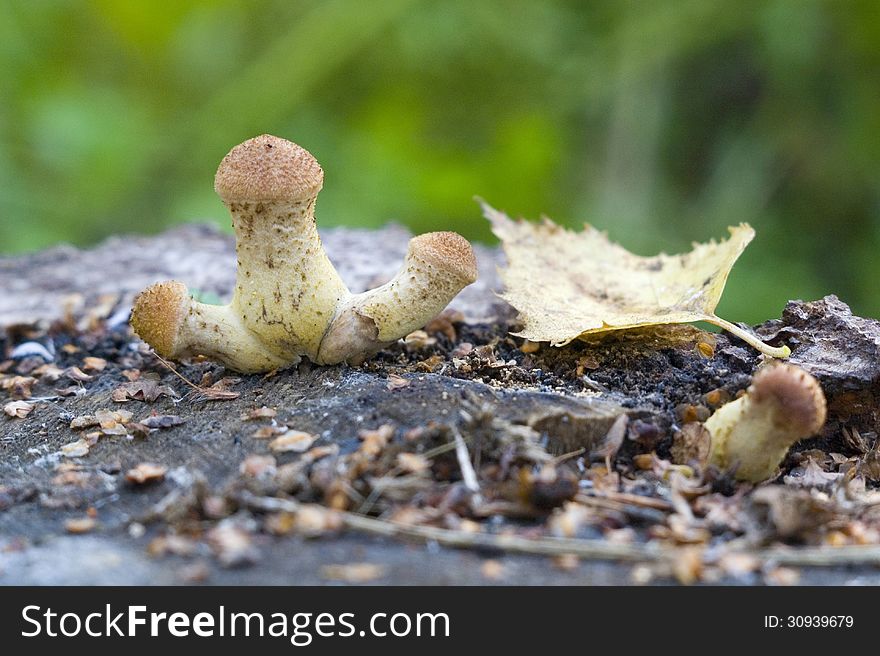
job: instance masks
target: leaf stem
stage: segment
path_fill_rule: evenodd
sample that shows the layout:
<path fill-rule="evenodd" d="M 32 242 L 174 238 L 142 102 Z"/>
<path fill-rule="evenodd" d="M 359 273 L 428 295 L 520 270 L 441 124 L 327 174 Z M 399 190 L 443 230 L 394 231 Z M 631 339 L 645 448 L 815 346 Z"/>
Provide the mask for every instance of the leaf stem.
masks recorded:
<path fill-rule="evenodd" d="M 718 326 L 734 335 L 747 343 L 762 353 L 771 357 L 778 358 L 788 358 L 791 352 L 789 347 L 784 345 L 780 347 L 773 347 L 760 340 L 752 333 L 734 324 L 714 315 L 706 317 L 707 321 Z"/>

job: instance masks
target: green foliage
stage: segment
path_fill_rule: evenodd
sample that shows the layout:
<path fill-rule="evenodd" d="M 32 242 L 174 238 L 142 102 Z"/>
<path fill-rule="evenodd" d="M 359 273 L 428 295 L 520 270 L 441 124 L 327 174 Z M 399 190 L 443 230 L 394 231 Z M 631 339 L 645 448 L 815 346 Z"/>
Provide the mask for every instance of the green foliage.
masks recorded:
<path fill-rule="evenodd" d="M 0 250 L 9 254 L 64 241 L 87 245 L 113 232 L 155 232 L 178 221 L 229 221 L 210 184 L 216 164 L 232 145 L 264 131 L 290 138 L 314 152 L 328 175 L 317 209 L 321 225 L 377 226 L 394 219 L 416 231 L 454 229 L 474 239 L 492 239 L 472 197 L 477 194 L 512 214 L 536 217 L 543 212 L 571 226 L 587 220 L 636 253 L 688 251 L 690 241 L 724 236 L 726 226 L 749 221 L 758 235 L 734 272 L 719 313 L 753 321 L 777 315 L 786 299 L 836 293 L 861 313 L 880 314 L 874 282 L 880 275 L 880 48 L 880 4 L 869 2 L 658 0 L 646 2 L 399 0 L 121 2 L 116 0 L 0 3 Z"/>

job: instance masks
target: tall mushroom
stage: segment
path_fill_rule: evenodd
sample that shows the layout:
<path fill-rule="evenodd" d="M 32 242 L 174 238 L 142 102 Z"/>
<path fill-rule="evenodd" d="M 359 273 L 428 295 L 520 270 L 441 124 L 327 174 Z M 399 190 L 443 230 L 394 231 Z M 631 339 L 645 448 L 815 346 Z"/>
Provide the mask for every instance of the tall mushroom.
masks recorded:
<path fill-rule="evenodd" d="M 215 190 L 226 205 L 232 217 L 238 260 L 237 282 L 231 305 L 241 317 L 243 324 L 273 352 L 291 362 L 304 355 L 315 361 L 323 335 L 339 301 L 351 294 L 325 253 L 317 230 L 314 212 L 317 195 L 323 185 L 323 170 L 310 153 L 294 143 L 267 135 L 262 135 L 234 147 L 222 160 L 215 177 Z"/>
<path fill-rule="evenodd" d="M 476 280 L 476 261 L 469 242 L 452 232 L 430 233 L 413 238 L 403 267 L 388 284 L 361 294 L 351 294 L 324 251 L 314 219 L 315 200 L 323 184 L 323 171 L 312 155 L 298 145 L 271 135 L 260 135 L 233 148 L 221 162 L 215 178 L 215 188 L 232 215 L 238 261 L 237 281 L 232 301 L 228 306 L 212 306 L 192 301 L 184 285 L 176 281 L 155 284 L 137 297 L 130 322 L 136 332 L 162 356 L 176 358 L 194 354 L 206 354 L 241 372 L 265 371 L 297 363 L 304 356 L 319 364 L 358 363 L 390 343 L 429 322 L 462 288 Z"/>

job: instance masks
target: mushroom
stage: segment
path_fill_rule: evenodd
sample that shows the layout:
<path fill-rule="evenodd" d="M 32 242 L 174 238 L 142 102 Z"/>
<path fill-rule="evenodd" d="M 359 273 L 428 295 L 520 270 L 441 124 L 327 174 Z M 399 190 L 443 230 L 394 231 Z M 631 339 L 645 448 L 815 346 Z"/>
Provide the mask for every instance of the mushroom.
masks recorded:
<path fill-rule="evenodd" d="M 288 141 L 263 134 L 234 147 L 222 160 L 215 177 L 215 190 L 226 205 L 232 217 L 238 260 L 237 282 L 231 304 L 245 326 L 270 350 L 292 364 L 304 355 L 315 361 L 322 338 L 340 300 L 349 296 L 349 291 L 325 253 L 317 229 L 314 214 L 316 198 L 323 185 L 323 169 L 308 151 Z"/>
<path fill-rule="evenodd" d="M 433 232 L 414 237 L 409 243 L 408 251 L 402 267 L 391 281 L 377 288 L 350 297 L 340 304 L 335 317 L 323 340 L 316 362 L 328 364 L 344 361 L 357 362 L 374 354 L 392 342 L 420 328 L 440 313 L 458 292 L 477 278 L 476 262 L 471 246 L 463 237 L 453 232 Z"/>
<path fill-rule="evenodd" d="M 177 359 L 193 355 L 204 355 L 221 361 L 232 369 L 245 373 L 267 371 L 287 365 L 287 361 L 271 352 L 243 323 L 241 318 L 234 310 L 232 304 L 223 306 L 200 303 L 191 298 L 186 286 L 178 281 L 166 281 L 154 284 L 139 294 L 135 301 L 131 319 L 132 328 L 146 342 L 151 345 L 160 356 Z"/>
<path fill-rule="evenodd" d="M 723 470 L 735 468 L 734 475 L 738 479 L 757 483 L 773 477 L 790 447 L 796 442 L 819 432 L 826 420 L 826 400 L 818 381 L 806 371 L 794 365 L 785 363 L 766 367 L 756 374 L 751 385 L 743 396 L 722 406 L 703 424 L 711 435 L 710 462 Z"/>
<path fill-rule="evenodd" d="M 314 210 L 317 195 L 323 185 L 323 169 L 309 152 L 294 143 L 269 135 L 260 135 L 233 148 L 219 164 L 214 187 L 232 215 L 238 261 L 237 281 L 231 303 L 223 307 L 194 302 L 184 284 L 176 281 L 157 283 L 137 296 L 130 321 L 136 333 L 164 357 L 177 358 L 198 354 L 210 356 L 243 373 L 265 371 L 295 364 L 304 356 L 318 364 L 358 363 L 433 319 L 461 289 L 476 280 L 476 262 L 470 243 L 454 232 L 427 233 L 412 239 L 402 268 L 388 284 L 357 295 L 350 293 L 324 251 L 315 223 Z"/>

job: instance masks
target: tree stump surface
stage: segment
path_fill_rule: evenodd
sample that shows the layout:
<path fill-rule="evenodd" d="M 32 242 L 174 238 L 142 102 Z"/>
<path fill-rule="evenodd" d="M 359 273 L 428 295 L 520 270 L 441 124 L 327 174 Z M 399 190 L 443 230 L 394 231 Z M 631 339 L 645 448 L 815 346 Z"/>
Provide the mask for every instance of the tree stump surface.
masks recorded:
<path fill-rule="evenodd" d="M 180 363 L 173 373 L 130 333 L 126 322 L 134 294 L 155 281 L 175 278 L 206 294 L 228 299 L 235 280 L 233 238 L 207 226 L 184 226 L 153 237 L 118 236 L 86 251 L 64 246 L 29 255 L 0 259 L 1 404 L 20 399 L 33 407 L 23 419 L 0 415 L 0 584 L 324 583 L 338 575 L 334 566 L 369 562 L 374 568 L 364 581 L 383 584 L 609 584 L 629 582 L 632 565 L 586 560 L 564 569 L 546 557 L 456 550 L 331 529 L 314 538 L 296 527 L 279 528 L 285 513 L 275 513 L 271 526 L 263 513 L 243 502 L 243 493 L 335 506 L 379 516 L 454 508 L 456 495 L 468 496 L 469 511 L 438 516 L 437 522 L 480 521 L 489 533 L 531 522 L 538 526 L 565 506 L 552 485 L 537 498 L 541 480 L 528 482 L 528 504 L 503 476 L 511 461 L 535 457 L 534 472 L 551 467 L 603 463 L 617 418 L 627 415 L 626 439 L 612 450 L 619 476 L 629 476 L 635 456 L 652 452 L 667 456 L 672 438 L 691 413 L 700 418 L 713 391 L 729 399 L 747 387 L 760 356 L 737 339 L 685 327 L 616 335 L 593 343 L 532 349 L 508 335 L 516 315 L 495 293 L 500 287 L 496 267 L 504 260 L 496 248 L 477 247 L 480 280 L 452 302 L 453 314 L 418 341 L 394 345 L 361 367 L 299 365 L 271 376 L 238 376 L 211 362 Z M 784 473 L 802 466 L 805 452 L 864 456 L 876 447 L 880 385 L 880 323 L 853 315 L 845 304 L 832 296 L 813 302 L 790 301 L 779 317 L 754 328 L 768 342 L 792 347 L 791 361 L 817 376 L 829 401 L 829 418 L 822 435 L 798 445 L 784 465 Z M 379 231 L 338 229 L 322 232 L 329 256 L 354 292 L 373 287 L 389 279 L 402 261 L 410 234 L 392 225 Z M 427 478 L 407 479 L 389 463 L 382 487 L 362 477 L 336 481 L 333 467 L 321 463 L 352 457 L 386 425 L 395 454 L 420 440 L 440 448 Z M 303 455 L 295 451 L 273 452 L 258 430 L 281 426 L 313 435 L 319 461 L 299 471 Z M 471 458 L 499 482 L 480 482 L 479 505 L 451 451 L 456 432 L 465 436 Z M 880 582 L 873 568 L 804 568 L 801 583 Z M 155 463 L 165 469 L 164 479 L 137 485 L 125 476 L 140 463 Z M 511 455 L 523 444 L 508 441 L 525 430 L 546 455 Z M 105 423 L 76 429 L 70 423 L 105 412 Z M 132 412 L 128 422 L 108 420 L 106 412 Z M 174 417 L 148 429 L 138 427 L 151 417 Z M 621 523 L 631 509 L 602 521 Z M 273 417 L 254 415 L 263 406 L 274 409 Z M 487 568 L 486 558 L 499 560 L 501 569 Z M 135 397 L 121 400 L 120 389 L 128 389 Z M 358 580 L 344 568 L 342 580 Z M 303 480 L 278 482 L 285 474 Z"/>

